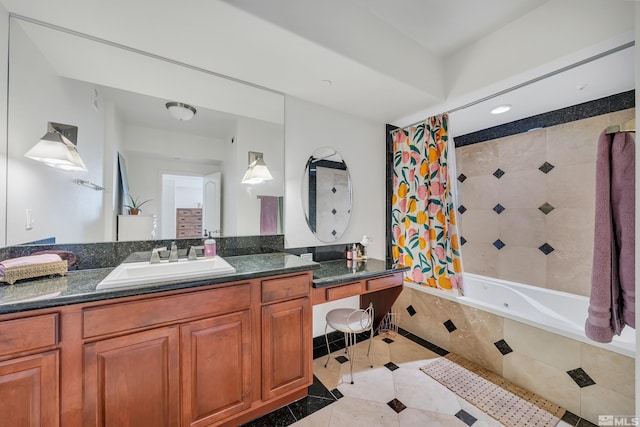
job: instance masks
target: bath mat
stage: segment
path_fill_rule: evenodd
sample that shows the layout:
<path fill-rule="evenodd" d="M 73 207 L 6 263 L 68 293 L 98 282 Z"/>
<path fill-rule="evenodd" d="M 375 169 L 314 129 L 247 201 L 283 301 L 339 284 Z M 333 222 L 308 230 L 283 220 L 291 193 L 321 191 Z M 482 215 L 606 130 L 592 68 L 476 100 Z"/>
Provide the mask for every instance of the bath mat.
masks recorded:
<path fill-rule="evenodd" d="M 485 379 L 514 394 L 524 400 L 539 407 L 544 410 L 561 419 L 564 415 L 566 410 L 558 405 L 545 399 L 540 396 L 509 381 L 497 374 L 489 370 L 454 353 L 448 353 L 445 357 L 449 360 L 476 374 Z"/>
<path fill-rule="evenodd" d="M 560 420 L 560 418 L 521 398 L 513 393 L 445 358 L 439 358 L 420 369 L 425 373 L 458 395 L 508 427 L 548 427 L 556 426 Z"/>

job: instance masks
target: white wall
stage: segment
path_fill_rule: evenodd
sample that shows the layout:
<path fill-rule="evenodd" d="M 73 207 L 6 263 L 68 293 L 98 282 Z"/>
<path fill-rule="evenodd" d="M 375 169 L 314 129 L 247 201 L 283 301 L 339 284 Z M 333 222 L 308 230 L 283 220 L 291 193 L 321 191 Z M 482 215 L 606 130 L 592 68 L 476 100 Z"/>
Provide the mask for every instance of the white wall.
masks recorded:
<path fill-rule="evenodd" d="M 238 122 L 236 143 L 237 155 L 237 174 L 234 180 L 237 190 L 234 195 L 236 206 L 235 216 L 236 230 L 230 230 L 225 226 L 225 233 L 229 230 L 231 235 L 260 235 L 260 195 L 283 196 L 284 186 L 284 173 L 282 144 L 283 138 L 283 129 L 281 125 L 251 119 L 241 118 Z M 259 152 L 263 153 L 263 159 L 274 179 L 254 185 L 241 184 L 241 180 L 248 166 L 248 155 L 249 151 Z M 223 205 L 229 199 L 224 199 Z"/>
<path fill-rule="evenodd" d="M 11 37 L 11 78 L 9 96 L 10 103 L 8 138 L 8 179 L 7 204 L 11 207 L 7 217 L 7 245 L 56 236 L 57 241 L 66 243 L 100 241 L 104 240 L 103 193 L 74 183 L 74 179 L 82 179 L 106 187 L 103 173 L 104 137 L 104 115 L 91 107 L 92 84 L 80 83 L 58 77 L 44 58 L 17 26 Z M 66 172 L 48 167 L 23 156 L 45 133 L 49 121 L 78 126 L 78 150 L 89 172 Z M 32 209 L 35 221 L 32 230 L 25 230 L 25 209 Z"/>
<path fill-rule="evenodd" d="M 7 123 L 7 102 L 0 102 L 0 224 L 6 224 L 6 182 L 7 176 L 6 171 L 7 141 L 6 137 Z M 7 10 L 0 3 L 0 81 L 7 82 L 8 58 L 8 51 L 9 19 Z M 0 86 L 0 100 L 6 100 L 8 95 L 6 83 Z M 6 227 L 0 227 L 0 244 L 6 245 Z"/>
<path fill-rule="evenodd" d="M 286 97 L 285 109 L 285 244 L 288 248 L 359 242 L 364 234 L 371 236 L 374 241 L 369 247 L 369 256 L 384 260 L 385 252 L 385 170 L 386 166 L 385 125 L 346 114 L 292 97 Z M 351 176 L 353 192 L 353 206 L 351 220 L 344 234 L 336 242 L 327 243 L 319 241 L 310 231 L 305 218 L 301 198 L 301 188 L 306 162 L 315 149 L 325 146 L 332 147 L 338 151 L 347 165 Z M 326 312 L 337 307 L 359 308 L 359 297 L 354 297 L 313 306 L 313 337 L 324 334 Z"/>

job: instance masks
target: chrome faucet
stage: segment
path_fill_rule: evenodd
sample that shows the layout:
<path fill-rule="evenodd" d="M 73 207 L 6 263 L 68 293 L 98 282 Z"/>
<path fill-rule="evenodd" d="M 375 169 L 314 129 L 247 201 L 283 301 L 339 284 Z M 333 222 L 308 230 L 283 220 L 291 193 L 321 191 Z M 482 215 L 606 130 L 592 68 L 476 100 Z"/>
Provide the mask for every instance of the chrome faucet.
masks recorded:
<path fill-rule="evenodd" d="M 191 246 L 188 253 L 188 260 L 197 260 L 197 250 L 204 250 L 204 246 Z"/>
<path fill-rule="evenodd" d="M 177 246 L 175 242 L 172 242 L 171 247 L 169 258 L 169 262 L 177 262 L 178 260 L 178 251 Z"/>
<path fill-rule="evenodd" d="M 165 247 L 158 247 L 152 249 L 152 255 L 151 253 L 150 263 L 153 264 L 160 263 L 160 259 L 159 252 L 161 251 L 165 251 L 168 249 Z"/>

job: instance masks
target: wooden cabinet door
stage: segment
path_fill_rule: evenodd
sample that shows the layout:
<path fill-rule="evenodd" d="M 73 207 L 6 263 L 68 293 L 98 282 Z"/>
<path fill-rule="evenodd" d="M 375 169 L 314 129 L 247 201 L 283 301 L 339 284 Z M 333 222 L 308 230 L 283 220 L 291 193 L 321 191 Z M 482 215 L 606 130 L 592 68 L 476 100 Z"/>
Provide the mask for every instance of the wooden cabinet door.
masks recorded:
<path fill-rule="evenodd" d="M 182 427 L 208 425 L 249 408 L 251 404 L 251 322 L 250 310 L 224 315 L 184 324 L 181 328 L 182 400 Z"/>
<path fill-rule="evenodd" d="M 9 360 L 0 363 L 0 425 L 15 427 L 40 427 L 59 426 L 59 371 L 58 350 Z"/>
<path fill-rule="evenodd" d="M 310 299 L 307 297 L 264 306 L 262 310 L 262 399 L 267 400 L 281 395 L 297 388 L 310 385 L 312 381 L 311 324 Z"/>
<path fill-rule="evenodd" d="M 129 427 L 147 426 L 162 427 L 179 426 L 179 335 L 177 326 L 141 332 L 84 345 L 84 426 Z"/>

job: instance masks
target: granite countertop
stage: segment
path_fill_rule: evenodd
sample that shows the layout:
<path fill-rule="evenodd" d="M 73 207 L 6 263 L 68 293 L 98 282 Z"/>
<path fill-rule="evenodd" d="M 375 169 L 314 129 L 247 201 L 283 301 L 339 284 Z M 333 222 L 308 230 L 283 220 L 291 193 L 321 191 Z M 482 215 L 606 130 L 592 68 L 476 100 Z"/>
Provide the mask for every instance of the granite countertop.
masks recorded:
<path fill-rule="evenodd" d="M 95 301 L 160 292 L 249 279 L 316 269 L 320 267 L 318 263 L 304 260 L 297 256 L 285 253 L 269 253 L 248 255 L 223 257 L 226 261 L 236 269 L 237 273 L 205 279 L 176 280 L 132 287 L 96 290 L 96 287 L 114 268 L 103 268 L 84 270 L 69 271 L 66 276 L 41 278 L 19 282 L 13 285 L 0 284 L 0 314 L 17 312 Z"/>
<path fill-rule="evenodd" d="M 320 268 L 314 271 L 313 280 L 313 287 L 317 288 L 330 286 L 350 281 L 386 275 L 392 273 L 404 271 L 410 269 L 407 267 L 396 267 L 390 262 L 374 259 L 369 259 L 365 261 L 357 261 L 348 266 L 348 260 L 344 259 L 322 262 L 321 261 Z"/>

